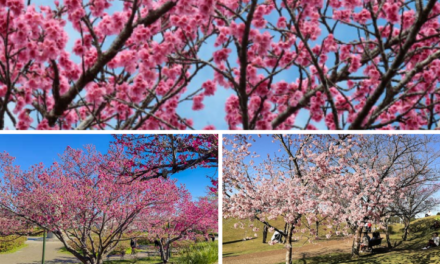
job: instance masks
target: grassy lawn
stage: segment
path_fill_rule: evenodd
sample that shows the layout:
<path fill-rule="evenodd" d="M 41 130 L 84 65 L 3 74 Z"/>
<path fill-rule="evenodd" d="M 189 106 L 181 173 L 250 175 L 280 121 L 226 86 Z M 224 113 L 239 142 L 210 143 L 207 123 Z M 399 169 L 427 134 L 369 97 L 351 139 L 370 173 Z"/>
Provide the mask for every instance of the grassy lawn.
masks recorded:
<path fill-rule="evenodd" d="M 259 228 L 260 231 L 254 232 L 248 227 L 244 229 L 239 228 L 235 229 L 234 224 L 240 221 L 234 219 L 223 219 L 223 256 L 225 257 L 236 256 L 249 253 L 269 251 L 280 249 L 284 249 L 284 244 L 276 244 L 272 246 L 262 243 L 263 225 L 261 222 L 257 221 L 251 222 L 255 226 Z M 269 221 L 270 224 L 280 229 L 284 229 L 284 224 L 283 220 L 276 220 Z M 332 240 L 337 238 L 326 239 L 325 236 L 324 226 L 320 226 L 319 229 L 320 239 L 327 241 Z M 293 243 L 291 247 L 300 247 L 309 242 L 304 238 Z M 243 237 L 254 237 L 254 233 L 257 233 L 257 237 L 251 240 L 243 241 Z M 271 240 L 273 233 L 268 232 L 267 242 Z M 249 226 L 250 221 L 241 221 L 245 226 Z"/>
<path fill-rule="evenodd" d="M 392 226 L 392 233 L 390 237 L 391 243 L 395 247 L 391 250 L 385 249 L 386 241 L 383 234 L 382 248 L 378 248 L 372 253 L 363 253 L 358 259 L 352 259 L 351 254 L 339 253 L 335 253 L 312 257 L 307 257 L 294 261 L 295 264 L 316 264 L 349 263 L 372 264 L 423 264 L 440 263 L 440 247 L 426 250 L 421 249 L 432 236 L 433 231 L 428 228 L 438 216 L 430 216 L 432 217 L 423 218 L 413 221 L 410 228 L 411 230 L 407 241 L 403 242 L 401 238 L 402 237 L 403 225 L 396 224 Z M 223 256 L 225 257 L 242 255 L 250 253 L 277 250 L 283 248 L 283 245 L 277 245 L 271 246 L 262 243 L 262 224 L 255 222 L 253 224 L 261 229 L 257 233 L 259 238 L 249 241 L 243 241 L 243 237 L 248 236 L 253 236 L 253 234 L 246 234 L 243 229 L 234 229 L 233 225 L 238 221 L 233 219 L 224 220 L 223 231 Z M 301 246 L 305 243 L 301 241 L 293 243 L 294 253 L 296 248 Z M 271 223 L 280 228 L 284 226 L 281 221 L 272 221 Z M 273 235 L 269 232 L 268 239 Z M 324 236 L 325 232 L 320 233 Z M 319 240 L 314 242 L 320 243 Z"/>
<path fill-rule="evenodd" d="M 109 261 L 105 261 L 103 262 L 107 264 L 126 263 L 147 264 L 157 264 L 162 263 L 160 257 L 148 257 L 146 258 L 140 258 L 136 260 L 119 260 Z M 168 261 L 171 263 L 178 263 L 178 259 L 177 257 L 173 257 Z"/>
<path fill-rule="evenodd" d="M 393 225 L 395 232 L 391 237 L 391 243 L 397 246 L 391 250 L 381 248 L 372 253 L 368 253 L 362 254 L 358 259 L 352 259 L 350 254 L 331 254 L 297 260 L 293 263 L 298 264 L 306 263 L 308 264 L 329 263 L 327 264 L 336 263 L 384 264 L 423 264 L 440 263 L 440 248 L 433 248 L 426 250 L 420 249 L 425 246 L 427 242 L 432 236 L 433 231 L 430 230 L 429 227 L 437 216 L 433 216 L 431 217 L 423 218 L 413 221 L 410 228 L 414 231 L 410 235 L 408 240 L 404 242 L 401 240 L 402 232 L 402 225 Z"/>
<path fill-rule="evenodd" d="M 23 244 L 19 246 L 12 249 L 8 251 L 0 252 L 0 254 L 10 254 L 18 251 L 28 246 L 27 244 Z"/>

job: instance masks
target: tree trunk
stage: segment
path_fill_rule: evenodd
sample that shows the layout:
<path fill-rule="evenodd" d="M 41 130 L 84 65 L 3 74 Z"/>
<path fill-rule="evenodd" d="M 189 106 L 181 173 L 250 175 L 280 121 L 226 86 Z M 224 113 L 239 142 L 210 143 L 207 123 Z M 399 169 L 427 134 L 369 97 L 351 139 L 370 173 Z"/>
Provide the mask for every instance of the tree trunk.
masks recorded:
<path fill-rule="evenodd" d="M 266 225 L 264 225 L 263 232 L 263 243 L 266 243 L 268 231 L 268 226 Z"/>
<path fill-rule="evenodd" d="M 163 263 L 168 263 L 168 252 L 166 252 L 163 244 L 161 240 L 158 240 L 159 244 L 159 248 L 161 259 Z"/>
<path fill-rule="evenodd" d="M 386 220 L 385 221 L 386 237 L 387 246 L 390 250 L 392 248 L 391 241 L 390 243 L 389 225 L 389 221 L 388 219 Z"/>
<path fill-rule="evenodd" d="M 288 231 L 287 233 L 288 229 L 288 225 L 286 222 L 284 229 L 284 234 L 288 234 Z M 282 241 L 283 237 L 284 236 L 281 236 L 281 240 L 280 243 L 283 242 L 284 245 L 287 241 L 287 237 L 284 238 L 284 241 Z"/>
<path fill-rule="evenodd" d="M 360 244 L 361 244 L 362 228 L 364 227 L 360 226 L 356 229 L 354 240 L 353 238 L 352 251 L 352 257 L 355 256 L 359 256 Z"/>
<path fill-rule="evenodd" d="M 293 253 L 292 244 L 292 236 L 294 228 L 294 225 L 290 224 L 288 234 L 287 232 L 287 236 L 285 240 L 285 241 L 287 244 L 288 245 L 286 255 L 286 264 L 292 264 L 292 257 Z"/>
<path fill-rule="evenodd" d="M 404 232 L 402 238 L 403 241 L 406 241 L 408 236 L 409 227 L 410 223 L 409 221 L 405 219 L 404 224 Z"/>
<path fill-rule="evenodd" d="M 320 222 L 316 221 L 316 237 L 319 237 L 319 230 L 318 232 L 319 228 L 319 223 Z"/>

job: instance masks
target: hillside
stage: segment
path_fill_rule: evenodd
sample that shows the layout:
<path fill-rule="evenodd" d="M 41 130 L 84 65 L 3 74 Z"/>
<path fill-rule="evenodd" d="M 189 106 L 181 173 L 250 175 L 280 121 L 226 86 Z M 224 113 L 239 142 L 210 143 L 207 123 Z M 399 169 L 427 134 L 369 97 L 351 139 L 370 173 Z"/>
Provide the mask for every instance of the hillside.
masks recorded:
<path fill-rule="evenodd" d="M 391 243 L 397 246 L 391 250 L 385 248 L 386 243 L 383 241 L 382 246 L 373 253 L 363 253 L 359 259 L 351 259 L 351 255 L 347 249 L 347 240 L 338 242 L 339 238 L 329 239 L 334 241 L 330 242 L 326 239 L 317 240 L 315 246 L 311 245 L 305 241 L 306 240 L 293 243 L 294 251 L 294 256 L 296 263 L 318 264 L 323 263 L 358 263 L 365 264 L 369 263 L 376 264 L 405 264 L 409 263 L 418 264 L 423 264 L 440 263 L 440 247 L 427 250 L 421 250 L 432 235 L 432 231 L 428 228 L 438 216 L 434 216 L 415 220 L 411 224 L 411 231 L 409 235 L 408 241 L 402 242 L 401 237 L 403 232 L 403 226 L 398 224 L 392 225 Z M 246 241 L 242 240 L 246 233 L 241 229 L 234 229 L 232 225 L 238 221 L 231 219 L 224 221 L 223 229 L 224 235 L 223 254 L 225 263 L 240 263 L 239 260 L 243 263 L 261 263 L 255 261 L 255 255 L 259 255 L 261 258 L 266 255 L 273 255 L 273 260 L 278 259 L 274 264 L 283 263 L 274 255 L 279 254 L 281 258 L 285 253 L 282 245 L 277 245 L 271 246 L 262 243 L 262 225 L 255 222 L 255 226 L 260 227 L 257 239 Z M 332 245 L 332 250 L 320 255 L 316 255 L 311 249 L 328 246 L 330 244 L 340 243 L 340 248 L 336 248 Z M 277 227 L 283 227 L 282 222 L 273 221 Z M 253 261 L 244 261 L 248 255 L 254 257 Z M 246 234 L 247 237 L 252 234 Z"/>

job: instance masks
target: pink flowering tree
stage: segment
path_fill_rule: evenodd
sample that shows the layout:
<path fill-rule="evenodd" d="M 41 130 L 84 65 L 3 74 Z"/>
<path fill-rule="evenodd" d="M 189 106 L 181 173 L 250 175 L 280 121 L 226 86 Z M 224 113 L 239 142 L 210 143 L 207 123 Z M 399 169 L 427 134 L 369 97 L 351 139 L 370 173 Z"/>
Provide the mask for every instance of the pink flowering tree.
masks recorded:
<path fill-rule="evenodd" d="M 191 196 L 187 193 L 183 193 L 181 198 L 172 205 L 169 210 L 162 210 L 158 211 L 154 214 L 145 214 L 139 217 L 139 224 L 146 227 L 148 239 L 153 240 L 158 245 L 161 258 L 164 264 L 168 262 L 173 242 L 180 240 L 189 240 L 194 239 L 196 234 L 204 234 L 206 237 L 209 233 L 218 232 L 218 200 L 205 197 L 200 198 L 195 201 L 191 200 Z"/>
<path fill-rule="evenodd" d="M 7 237 L 12 235 L 19 236 L 23 235 L 27 235 L 32 232 L 31 231 L 31 226 L 28 222 L 21 218 L 15 215 L 7 210 L 0 207 L 0 237 Z"/>
<path fill-rule="evenodd" d="M 281 154 L 261 158 L 258 153 L 252 153 L 252 146 L 257 139 L 252 136 L 238 135 L 233 137 L 226 137 L 224 143 L 223 172 L 224 188 L 223 213 L 225 218 L 247 219 L 259 221 L 268 226 L 271 231 L 277 230 L 283 237 L 287 249 L 286 264 L 290 264 L 292 260 L 292 244 L 294 235 L 303 233 L 307 230 L 311 234 L 309 241 L 315 237 L 316 231 L 313 227 L 317 220 L 324 218 L 329 232 L 326 236 L 354 234 L 353 254 L 358 255 L 364 219 L 379 221 L 383 212 L 393 201 L 393 197 L 401 191 L 401 165 L 405 155 L 416 151 L 418 146 L 422 146 L 429 139 L 415 137 L 374 135 L 370 136 L 336 135 L 273 135 L 273 144 L 279 144 Z M 285 223 L 284 231 L 272 225 L 268 221 L 282 218 Z M 341 231 L 333 232 L 333 226 L 343 227 Z M 378 155 L 371 155 L 375 151 L 379 151 Z"/>
<path fill-rule="evenodd" d="M 196 61 L 215 70 L 213 79 L 203 83 L 205 89 L 220 86 L 233 90 L 226 102 L 226 120 L 230 129 L 316 129 L 317 125 L 331 129 L 405 129 L 436 128 L 439 118 L 440 104 L 436 94 L 439 88 L 440 59 L 439 30 L 440 3 L 435 0 L 422 1 L 378 0 L 291 0 L 269 1 L 251 0 L 244 1 L 222 0 L 217 2 L 214 24 L 215 50 L 211 58 L 201 58 Z"/>
<path fill-rule="evenodd" d="M 180 199 L 179 195 L 183 190 L 177 187 L 174 181 L 156 178 L 145 181 L 129 182 L 118 175 L 112 174 L 103 169 L 118 166 L 117 162 L 109 162 L 108 157 L 97 152 L 93 147 L 89 146 L 82 150 L 75 150 L 69 147 L 60 157 L 60 162 L 56 162 L 50 167 L 38 164 L 23 172 L 19 166 L 13 166 L 14 158 L 5 153 L 0 154 L 0 173 L 2 177 L 0 183 L 0 207 L 12 215 L 26 222 L 52 232 L 63 244 L 65 248 L 84 264 L 102 264 L 103 260 L 115 247 L 121 241 L 137 235 L 139 231 L 135 229 L 133 223 L 140 214 L 152 214 L 158 210 L 169 210 L 170 206 Z M 119 158 L 124 159 L 122 148 L 112 148 L 114 158 L 118 158 L 115 153 L 121 153 Z"/>
<path fill-rule="evenodd" d="M 133 180 L 139 179 L 143 180 L 147 180 L 161 177 L 166 178 L 174 174 L 188 169 L 203 168 L 213 168 L 218 166 L 218 135 L 199 134 L 165 135 L 157 134 L 155 135 L 115 135 L 115 140 L 114 145 L 119 146 L 123 146 L 125 158 L 121 164 L 117 168 L 117 173 L 131 176 Z M 211 176 L 213 186 L 211 191 L 215 191 L 218 183 L 215 177 Z M 108 159 L 116 161 L 112 156 Z M 118 152 L 113 154 L 120 155 Z"/>
<path fill-rule="evenodd" d="M 174 62 L 178 58 L 195 58 L 199 48 L 192 46 L 201 44 L 212 32 L 211 24 L 214 0 L 197 1 L 193 0 L 145 0 L 123 1 L 95 0 L 83 1 L 79 0 L 53 1 L 54 6 L 41 6 L 37 8 L 31 1 L 19 0 L 2 0 L 0 6 L 0 128 L 4 130 L 6 118 L 17 129 L 175 129 L 191 128 L 193 122 L 176 112 L 179 104 L 201 94 L 211 95 L 212 91 L 197 90 L 188 95 L 184 95 L 189 83 L 203 66 L 193 66 Z M 69 24 L 79 37 L 70 40 L 65 28 Z M 113 6 L 120 6 L 120 10 L 114 12 L 110 11 Z M 72 50 L 66 48 L 69 41 L 74 44 Z M 199 32 L 203 32 L 207 35 L 199 36 Z"/>
<path fill-rule="evenodd" d="M 107 0 L 54 0 L 51 6 L 36 7 L 30 0 L 2 0 L 0 6 L 0 128 L 35 129 L 193 129 L 195 120 L 184 115 L 182 108 L 192 108 L 195 119 L 203 108 L 212 113 L 220 110 L 206 104 L 206 98 L 212 96 L 224 103 L 225 127 L 232 129 L 316 129 L 434 129 L 438 126 L 440 106 L 438 97 L 440 62 L 439 30 L 440 3 L 435 0 L 382 0 L 154 0 L 113 1 Z M 72 27 L 76 34 L 67 35 L 66 26 Z M 229 90 L 219 93 L 219 86 Z M 211 124 L 202 129 L 214 129 Z M 183 103 L 192 101 L 192 107 Z"/>

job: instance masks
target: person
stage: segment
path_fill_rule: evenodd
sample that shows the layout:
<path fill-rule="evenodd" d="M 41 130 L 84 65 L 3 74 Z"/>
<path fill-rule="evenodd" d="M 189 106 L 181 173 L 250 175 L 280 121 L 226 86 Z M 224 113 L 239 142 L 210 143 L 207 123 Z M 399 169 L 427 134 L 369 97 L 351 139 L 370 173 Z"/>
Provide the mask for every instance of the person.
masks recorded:
<path fill-rule="evenodd" d="M 439 224 L 438 220 L 435 220 L 433 224 L 433 225 L 430 226 L 430 229 L 434 230 L 440 228 L 440 222 Z"/>
<path fill-rule="evenodd" d="M 134 255 L 137 253 L 135 252 L 136 246 L 136 240 L 132 238 L 130 242 L 130 244 L 132 251 L 131 249 L 131 254 Z"/>
<path fill-rule="evenodd" d="M 277 231 L 276 230 L 271 239 L 271 241 L 275 241 L 280 242 L 281 240 L 281 234 Z"/>
<path fill-rule="evenodd" d="M 366 251 L 365 249 L 368 249 L 370 240 L 370 237 L 369 237 L 367 232 L 362 233 L 364 234 L 360 247 L 361 252 Z"/>
<path fill-rule="evenodd" d="M 368 222 L 367 225 L 367 232 L 371 232 L 371 228 L 372 226 L 371 222 Z"/>
<path fill-rule="evenodd" d="M 438 232 L 434 233 L 432 239 L 430 240 L 429 241 L 426 247 L 422 248 L 423 250 L 428 249 L 432 247 L 436 247 L 439 246 L 440 240 L 439 236 L 438 238 L 438 233 L 436 233 Z"/>

